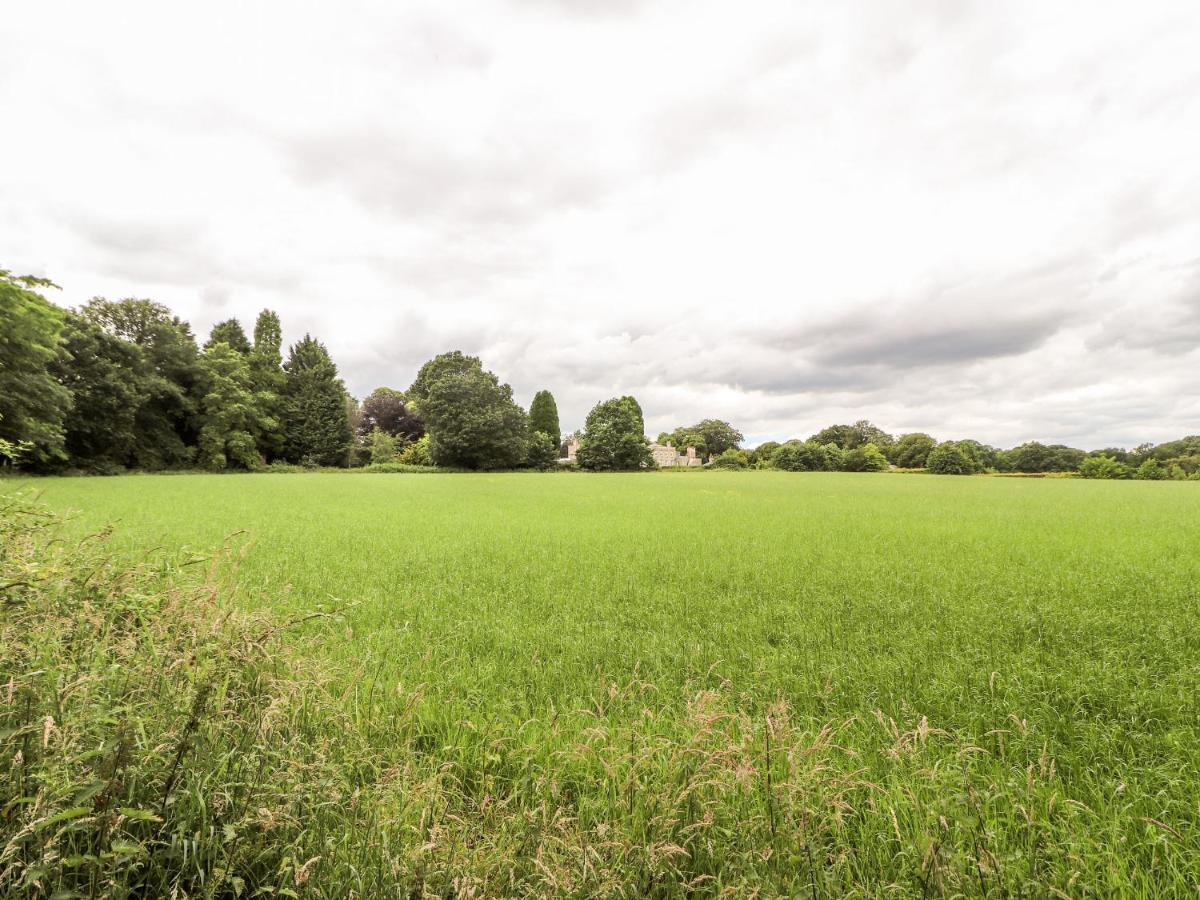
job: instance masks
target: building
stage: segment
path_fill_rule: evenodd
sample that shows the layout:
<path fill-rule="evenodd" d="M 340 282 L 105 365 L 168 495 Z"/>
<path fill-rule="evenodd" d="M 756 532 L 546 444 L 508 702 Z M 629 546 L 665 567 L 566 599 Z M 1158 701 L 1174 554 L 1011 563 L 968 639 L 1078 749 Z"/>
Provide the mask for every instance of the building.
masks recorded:
<path fill-rule="evenodd" d="M 684 453 L 678 453 L 677 449 L 670 444 L 651 443 L 650 448 L 651 454 L 656 464 L 663 468 L 681 466 L 703 466 L 703 461 L 697 454 L 695 447 L 689 446 Z"/>
<path fill-rule="evenodd" d="M 560 457 L 557 461 L 561 464 L 575 463 L 580 443 L 577 437 L 571 437 L 568 441 L 564 442 L 563 446 L 560 450 Z"/>

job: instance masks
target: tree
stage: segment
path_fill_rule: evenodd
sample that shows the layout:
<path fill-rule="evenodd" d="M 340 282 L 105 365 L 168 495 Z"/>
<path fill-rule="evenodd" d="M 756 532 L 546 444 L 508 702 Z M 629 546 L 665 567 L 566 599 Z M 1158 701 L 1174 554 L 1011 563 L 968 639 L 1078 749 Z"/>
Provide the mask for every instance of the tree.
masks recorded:
<path fill-rule="evenodd" d="M 336 466 L 344 464 L 352 438 L 345 399 L 346 391 L 325 346 L 307 334 L 289 349 L 288 359 L 284 366 L 283 424 L 285 457 L 291 462 L 312 465 Z"/>
<path fill-rule="evenodd" d="M 1081 477 L 1089 479 L 1122 479 L 1130 477 L 1130 469 L 1125 463 L 1112 456 L 1101 454 L 1099 455 L 1091 455 L 1080 463 L 1079 470 Z"/>
<path fill-rule="evenodd" d="M 876 472 L 888 470 L 889 464 L 885 456 L 876 444 L 869 442 L 863 445 L 846 451 L 843 458 L 842 466 L 846 471 L 857 472 Z"/>
<path fill-rule="evenodd" d="M 209 340 L 205 343 L 204 348 L 206 350 L 218 343 L 224 343 L 237 352 L 247 356 L 251 351 L 251 345 L 241 324 L 235 317 L 215 324 L 210 333 Z"/>
<path fill-rule="evenodd" d="M 369 451 L 371 464 L 377 464 L 394 462 L 397 455 L 397 442 L 395 437 L 377 427 L 369 435 Z"/>
<path fill-rule="evenodd" d="M 1028 473 L 1076 471 L 1086 455 L 1083 451 L 1061 445 L 1044 445 L 1035 441 L 1023 444 L 1003 454 L 1005 463 L 1014 471 Z"/>
<path fill-rule="evenodd" d="M 541 433 L 550 437 L 557 448 L 561 441 L 561 432 L 557 406 L 553 395 L 547 390 L 540 390 L 534 397 L 529 410 L 529 426 L 531 433 Z"/>
<path fill-rule="evenodd" d="M 547 470 L 555 468 L 559 452 L 559 444 L 552 435 L 539 431 L 534 431 L 530 434 L 527 451 L 526 464 L 533 469 Z"/>
<path fill-rule="evenodd" d="M 893 443 L 893 438 L 881 429 L 864 419 L 856 422 L 852 425 L 835 425 L 827 427 L 811 437 L 809 441 L 822 445 L 832 443 L 844 450 L 851 450 L 863 447 L 869 443 L 875 444 L 877 448 L 889 446 Z"/>
<path fill-rule="evenodd" d="M 956 442 L 944 442 L 939 444 L 929 453 L 927 461 L 927 468 L 930 473 L 946 475 L 968 475 L 979 471 L 973 461 Z"/>
<path fill-rule="evenodd" d="M 929 455 L 937 443 L 935 439 L 926 433 L 909 433 L 901 436 L 896 442 L 886 449 L 885 453 L 891 462 L 900 468 L 924 468 Z"/>
<path fill-rule="evenodd" d="M 232 466 L 253 470 L 262 467 L 262 458 L 258 451 L 258 433 L 278 428 L 278 422 L 265 414 L 262 396 L 255 391 L 252 373 L 245 354 L 222 342 L 209 345 L 201 357 L 201 394 L 199 406 L 199 461 L 204 467 L 219 470 Z"/>
<path fill-rule="evenodd" d="M 145 382 L 145 367 L 141 349 L 137 345 L 113 336 L 75 313 L 67 313 L 63 333 L 63 353 L 52 363 L 51 370 L 73 398 L 73 409 L 65 419 L 65 449 L 72 466 L 97 472 L 110 473 L 133 463 L 138 434 L 137 430 L 138 412 L 149 396 Z"/>
<path fill-rule="evenodd" d="M 443 354 L 450 359 L 436 358 L 425 365 L 418 376 L 419 408 L 430 437 L 429 450 L 434 463 L 440 466 L 454 466 L 471 469 L 501 469 L 518 467 L 526 459 L 527 415 L 513 400 L 511 386 L 501 383 L 495 374 L 483 370 L 478 360 L 458 354 Z M 474 363 L 460 364 L 464 359 Z"/>
<path fill-rule="evenodd" d="M 958 448 L 970 459 L 977 473 L 990 469 L 995 470 L 1000 468 L 1000 452 L 996 448 L 971 439 L 957 441 Z"/>
<path fill-rule="evenodd" d="M 165 306 L 146 299 L 127 299 L 116 301 L 94 298 L 80 309 L 80 315 L 113 336 L 137 345 L 141 351 L 141 367 L 139 372 L 146 396 L 137 413 L 136 438 L 132 452 L 133 463 L 140 468 L 155 469 L 188 463 L 196 441 L 195 400 L 200 372 L 197 347 L 188 324 L 172 314 Z"/>
<path fill-rule="evenodd" d="M 773 441 L 767 441 L 757 446 L 750 454 L 750 459 L 753 464 L 762 464 L 769 463 L 775 449 L 781 446 L 779 442 Z"/>
<path fill-rule="evenodd" d="M 1141 480 L 1166 480 L 1169 476 L 1169 470 L 1161 464 L 1157 458 L 1152 456 L 1148 458 L 1139 466 L 1134 474 L 1134 478 Z"/>
<path fill-rule="evenodd" d="M 772 467 L 785 471 L 825 471 L 840 469 L 841 459 L 841 452 L 834 444 L 823 445 L 812 442 L 789 441 L 775 449 L 771 457 Z"/>
<path fill-rule="evenodd" d="M 438 355 L 423 365 L 412 385 L 406 393 L 406 397 L 420 415 L 420 406 L 428 396 L 433 384 L 442 379 L 451 375 L 483 372 L 481 360 L 477 357 L 467 355 L 455 350 Z"/>
<path fill-rule="evenodd" d="M 658 437 L 658 443 L 669 443 L 681 450 L 689 446 L 695 447 L 699 454 L 710 459 L 732 448 L 736 449 L 744 439 L 743 435 L 727 422 L 714 419 L 706 419 L 694 425 L 678 427 L 671 433 L 662 432 Z"/>
<path fill-rule="evenodd" d="M 653 460 L 645 434 L 644 420 L 640 406 L 633 397 L 625 396 L 600 402 L 588 413 L 576 460 L 581 468 L 597 471 L 635 470 L 652 466 Z"/>
<path fill-rule="evenodd" d="M 408 442 L 420 438 L 424 433 L 424 426 L 419 416 L 406 405 L 405 396 L 402 392 L 384 387 L 376 389 L 363 400 L 358 428 L 359 437 L 367 438 L 377 429 L 404 442 Z"/>
<path fill-rule="evenodd" d="M 24 446 L 23 456 L 38 466 L 64 460 L 64 419 L 71 405 L 70 391 L 56 380 L 50 368 L 61 352 L 60 341 L 64 313 L 33 289 L 40 287 L 55 287 L 51 281 L 31 276 L 15 276 L 0 268 L 0 438 L 15 446 Z"/>
<path fill-rule="evenodd" d="M 281 325 L 278 314 L 265 308 L 257 316 L 254 331 L 254 344 L 249 356 L 250 369 L 255 391 L 259 395 L 264 415 L 282 424 L 284 418 L 283 397 L 286 379 L 282 367 L 282 338 Z M 258 434 L 258 450 L 269 461 L 283 456 L 285 437 L 281 426 Z"/>

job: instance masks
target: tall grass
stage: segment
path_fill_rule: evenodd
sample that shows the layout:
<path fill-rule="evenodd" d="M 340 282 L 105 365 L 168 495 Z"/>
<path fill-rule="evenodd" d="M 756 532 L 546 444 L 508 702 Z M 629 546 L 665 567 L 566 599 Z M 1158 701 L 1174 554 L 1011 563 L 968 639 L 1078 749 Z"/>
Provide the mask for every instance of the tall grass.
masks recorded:
<path fill-rule="evenodd" d="M 13 765 L 3 821 L 5 884 L 113 895 L 294 893 L 319 896 L 910 896 L 1190 896 L 1200 876 L 1197 592 L 1200 495 L 1191 486 L 750 473 L 679 479 L 648 476 L 540 479 L 534 476 L 154 478 L 45 482 L 49 502 L 86 510 L 72 524 L 9 527 L 1 583 L 22 582 L 5 609 L 3 674 L 14 673 L 2 755 L 10 761 L 30 741 L 29 781 Z M 110 769 L 119 769 L 122 807 L 162 820 L 119 821 L 129 857 L 105 856 L 108 805 L 96 811 Z M 227 554 L 189 566 L 150 547 L 213 546 L 241 526 L 253 542 L 235 571 Z M 109 518 L 123 520 L 107 544 L 77 538 Z M 280 628 L 322 607 L 345 613 Z"/>

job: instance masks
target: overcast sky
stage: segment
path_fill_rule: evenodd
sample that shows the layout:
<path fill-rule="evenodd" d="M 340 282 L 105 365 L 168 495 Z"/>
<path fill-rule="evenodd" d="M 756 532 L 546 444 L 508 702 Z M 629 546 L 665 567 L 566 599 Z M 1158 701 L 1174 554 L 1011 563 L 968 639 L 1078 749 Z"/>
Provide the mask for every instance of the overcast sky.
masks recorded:
<path fill-rule="evenodd" d="M 643 404 L 650 434 L 704 417 L 729 418 L 752 442 L 808 435 L 826 424 L 868 417 L 890 431 L 926 430 L 940 438 L 973 437 L 1004 446 L 1031 438 L 1094 447 L 1200 433 L 1200 16 L 1195 2 L 770 3 L 512 0 L 492 3 L 25 3 L 8 7 L 0 31 L 0 103 L 7 133 L 0 151 L 0 266 L 55 279 L 55 301 L 73 306 L 95 295 L 153 297 L 190 321 L 202 341 L 215 321 L 277 309 L 288 341 L 309 331 L 327 343 L 352 393 L 409 385 L 421 362 L 448 348 L 477 354 L 527 403 L 539 387 L 553 390 L 567 431 L 600 399 L 632 392 Z"/>

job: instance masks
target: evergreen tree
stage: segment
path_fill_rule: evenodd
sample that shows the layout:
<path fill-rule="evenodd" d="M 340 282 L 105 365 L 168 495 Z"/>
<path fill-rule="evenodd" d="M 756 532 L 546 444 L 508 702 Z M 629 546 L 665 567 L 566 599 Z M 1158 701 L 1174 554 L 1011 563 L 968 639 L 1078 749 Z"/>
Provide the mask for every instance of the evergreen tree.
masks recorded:
<path fill-rule="evenodd" d="M 259 395 L 264 416 L 279 423 L 283 422 L 283 400 L 285 377 L 282 367 L 282 340 L 280 320 L 275 312 L 265 309 L 258 314 L 254 330 L 254 344 L 249 356 L 250 370 L 255 392 Z M 283 455 L 285 441 L 282 426 L 258 433 L 258 450 L 269 462 Z"/>
<path fill-rule="evenodd" d="M 288 360 L 284 365 L 285 381 L 283 398 L 284 452 L 288 461 L 310 465 L 344 465 L 352 439 L 344 386 L 324 345 L 306 334 L 304 338 L 290 348 Z"/>
<path fill-rule="evenodd" d="M 251 345 L 240 322 L 235 317 L 215 324 L 211 331 L 209 339 L 204 346 L 205 351 L 218 343 L 224 343 L 237 352 L 247 356 L 251 351 Z"/>
<path fill-rule="evenodd" d="M 529 427 L 531 432 L 538 432 L 551 437 L 556 448 L 560 445 L 561 441 L 560 423 L 556 403 L 552 394 L 547 390 L 541 390 L 535 396 L 531 404 L 529 412 Z"/>
<path fill-rule="evenodd" d="M 221 341 L 209 346 L 201 358 L 202 373 L 199 409 L 199 461 L 203 466 L 213 469 L 223 469 L 231 465 L 253 470 L 262 466 L 262 459 L 258 451 L 257 434 L 277 429 L 279 423 L 265 414 L 261 395 L 255 391 L 250 366 L 244 354 Z"/>
<path fill-rule="evenodd" d="M 63 312 L 32 289 L 38 287 L 54 287 L 48 280 L 27 276 L 19 278 L 0 268 L 0 439 L 27 449 L 26 457 L 37 467 L 64 460 L 64 419 L 71 405 L 71 393 L 53 377 L 50 367 L 61 352 L 60 337 L 63 326 Z"/>

